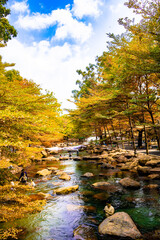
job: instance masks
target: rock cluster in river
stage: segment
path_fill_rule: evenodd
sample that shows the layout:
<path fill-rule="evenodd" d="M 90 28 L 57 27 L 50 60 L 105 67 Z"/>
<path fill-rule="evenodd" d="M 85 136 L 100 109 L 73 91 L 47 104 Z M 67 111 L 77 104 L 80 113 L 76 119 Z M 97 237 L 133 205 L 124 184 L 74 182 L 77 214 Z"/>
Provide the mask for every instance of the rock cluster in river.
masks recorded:
<path fill-rule="evenodd" d="M 89 149 L 88 152 L 90 155 L 74 157 L 70 158 L 76 161 L 86 161 L 88 165 L 92 164 L 96 165 L 102 169 L 102 173 L 99 174 L 99 177 L 108 177 L 109 172 L 113 172 L 118 173 L 124 171 L 129 173 L 133 173 L 137 176 L 137 180 L 144 176 L 149 182 L 151 180 L 160 179 L 160 157 L 149 155 L 147 155 L 140 153 L 135 156 L 134 155 L 133 151 L 124 150 L 122 149 L 108 150 L 107 148 L 99 147 L 99 149 Z M 136 239 L 141 238 L 141 234 L 137 228 L 133 221 L 127 213 L 123 212 L 118 212 L 114 213 L 114 208 L 110 209 L 110 214 L 109 212 L 109 208 L 106 207 L 105 212 L 107 218 L 100 224 L 98 228 L 99 232 L 102 236 L 116 236 L 124 238 L 129 238 Z M 92 184 L 91 188 L 103 191 L 100 193 L 93 194 L 93 198 L 104 201 L 108 199 L 111 194 L 119 193 L 123 191 L 127 191 L 127 189 L 131 189 L 135 190 L 141 187 L 145 190 L 150 189 L 158 189 L 159 185 L 150 182 L 147 186 L 142 186 L 139 180 L 137 181 L 131 177 L 124 177 L 119 182 L 113 183 L 108 182 L 103 180 L 103 182 L 99 181 Z M 92 228 L 85 225 L 81 225 L 74 231 L 74 235 L 75 239 L 90 239 L 84 236 L 87 234 L 90 236 L 90 232 L 93 240 L 97 237 L 92 235 Z M 54 194 L 66 194 L 71 193 L 78 190 L 79 186 L 75 184 L 74 186 L 62 187 L 54 190 Z M 60 170 L 56 169 L 47 169 L 57 175 L 59 179 L 69 181 L 71 177 L 66 173 Z M 68 211 L 73 211 L 83 209 L 83 210 L 87 209 L 84 206 L 68 205 L 67 208 Z M 87 178 L 93 178 L 97 176 L 91 172 L 86 172 L 80 177 Z M 53 162 L 55 157 L 51 156 L 54 153 L 50 152 L 47 155 L 43 152 L 43 159 L 46 160 L 53 159 Z M 65 157 L 56 158 L 56 160 L 68 160 L 69 157 Z M 108 174 L 104 171 L 105 168 Z"/>

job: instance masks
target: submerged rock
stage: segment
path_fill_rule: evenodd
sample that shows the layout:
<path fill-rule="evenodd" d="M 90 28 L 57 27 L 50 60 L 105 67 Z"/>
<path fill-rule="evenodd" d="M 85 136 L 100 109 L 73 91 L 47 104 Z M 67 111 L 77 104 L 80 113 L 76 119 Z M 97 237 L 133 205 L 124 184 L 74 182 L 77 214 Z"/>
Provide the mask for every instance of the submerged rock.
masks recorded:
<path fill-rule="evenodd" d="M 141 237 L 141 234 L 137 228 L 133 221 L 127 213 L 123 212 L 118 212 L 113 215 L 107 218 L 99 225 L 98 229 L 100 234 L 105 235 L 115 236 L 122 237 L 129 237 L 133 239 L 137 239 Z"/>
<path fill-rule="evenodd" d="M 90 226 L 86 225 L 80 225 L 79 227 L 74 230 L 74 239 L 79 240 L 97 240 L 97 237 L 96 237 L 94 228 Z"/>
<path fill-rule="evenodd" d="M 80 205 L 68 204 L 67 207 L 67 209 L 69 212 L 79 210 L 81 209 L 88 212 L 95 212 L 96 210 L 97 209 L 93 206 L 86 206 Z"/>
<path fill-rule="evenodd" d="M 98 193 L 94 195 L 93 196 L 94 199 L 102 201 L 106 201 L 110 196 L 108 193 L 104 192 L 100 193 Z"/>
<path fill-rule="evenodd" d="M 74 185 L 74 186 L 63 187 L 55 190 L 52 192 L 58 195 L 65 194 L 67 194 L 77 191 L 79 187 L 78 185 Z"/>

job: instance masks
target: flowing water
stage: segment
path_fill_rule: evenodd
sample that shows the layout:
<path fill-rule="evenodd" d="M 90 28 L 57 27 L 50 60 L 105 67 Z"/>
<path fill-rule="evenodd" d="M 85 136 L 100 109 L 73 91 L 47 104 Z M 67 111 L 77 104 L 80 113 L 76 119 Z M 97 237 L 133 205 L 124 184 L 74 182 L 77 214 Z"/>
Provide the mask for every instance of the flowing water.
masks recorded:
<path fill-rule="evenodd" d="M 130 175 L 130 173 L 112 170 L 102 169 L 101 166 L 89 161 L 74 161 L 72 160 L 49 162 L 43 162 L 39 164 L 32 165 L 28 170 L 29 177 L 33 179 L 36 184 L 36 191 L 50 194 L 54 197 L 48 201 L 41 212 L 36 214 L 32 214 L 22 219 L 20 219 L 14 222 L 14 226 L 22 227 L 26 229 L 25 233 L 18 239 L 23 240 L 71 240 L 75 239 L 73 233 L 76 228 L 80 225 L 90 226 L 93 230 L 93 234 L 90 240 L 99 239 L 105 239 L 98 234 L 98 225 L 105 219 L 104 208 L 107 202 L 111 203 L 115 207 L 115 212 L 124 211 L 130 215 L 142 234 L 152 231 L 160 227 L 160 203 L 158 190 L 153 190 L 147 192 L 143 190 L 143 186 L 148 183 L 143 178 L 139 178 L 135 175 L 130 176 L 141 183 L 141 188 L 138 190 L 121 190 L 120 187 L 118 192 L 108 194 L 107 192 L 100 190 L 96 190 L 91 187 L 91 184 L 100 181 L 108 181 L 112 184 L 117 186 L 120 179 Z M 37 171 L 49 167 L 57 167 L 72 176 L 70 181 L 59 180 L 54 174 L 49 177 L 42 177 L 36 178 L 34 177 Z M 79 191 L 65 195 L 57 195 L 53 194 L 53 190 L 57 188 L 72 185 L 79 185 Z M 82 177 L 85 172 L 92 172 L 95 176 L 89 179 Z M 55 186 L 54 183 L 59 183 L 59 186 Z M 11 226 L 11 223 L 6 223 L 10 226 Z M 77 208 L 77 206 L 83 206 L 81 207 Z M 83 209 L 85 205 L 87 208 Z M 114 240 L 113 236 L 111 239 Z"/>

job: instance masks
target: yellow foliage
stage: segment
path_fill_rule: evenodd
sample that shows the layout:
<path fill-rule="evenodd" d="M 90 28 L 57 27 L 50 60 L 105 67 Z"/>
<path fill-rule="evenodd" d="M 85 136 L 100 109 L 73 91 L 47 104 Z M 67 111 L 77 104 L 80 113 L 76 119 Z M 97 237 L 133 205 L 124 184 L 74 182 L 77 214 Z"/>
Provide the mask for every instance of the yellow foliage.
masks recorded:
<path fill-rule="evenodd" d="M 0 161 L 0 168 L 8 168 L 11 164 L 9 159 L 7 158 L 2 157 Z M 12 165 L 13 165 L 13 164 L 12 163 Z"/>
<path fill-rule="evenodd" d="M 35 213 L 39 211 L 41 211 L 42 207 L 45 205 L 46 201 L 44 200 L 36 200 L 32 201 L 32 199 L 26 193 L 30 192 L 34 192 L 34 189 L 28 186 L 24 185 L 18 185 L 14 186 L 8 185 L 4 185 L 6 186 L 0 186 L 0 222 L 3 222 L 12 221 L 19 218 L 23 218 L 26 214 L 31 213 Z"/>
<path fill-rule="evenodd" d="M 5 240 L 9 238 L 10 237 L 13 239 L 18 239 L 17 235 L 23 230 L 21 229 L 17 229 L 13 227 L 11 228 L 10 228 L 5 231 L 4 232 L 1 228 L 0 231 L 0 239 Z"/>

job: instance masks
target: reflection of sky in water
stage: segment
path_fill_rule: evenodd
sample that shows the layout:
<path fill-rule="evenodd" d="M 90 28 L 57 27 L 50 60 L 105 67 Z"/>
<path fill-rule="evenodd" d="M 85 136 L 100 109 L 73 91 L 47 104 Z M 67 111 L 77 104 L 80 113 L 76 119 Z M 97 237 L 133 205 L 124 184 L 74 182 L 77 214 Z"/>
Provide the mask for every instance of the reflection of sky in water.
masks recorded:
<path fill-rule="evenodd" d="M 53 197 L 52 199 L 48 201 L 44 208 L 41 212 L 16 221 L 15 223 L 19 226 L 23 226 L 27 229 L 27 233 L 25 237 L 20 239 L 21 240 L 71 240 L 73 239 L 73 230 L 82 224 L 92 225 L 97 233 L 97 224 L 91 223 L 88 219 L 92 217 L 99 223 L 104 219 L 104 212 L 103 210 L 107 200 L 97 200 L 92 196 L 103 191 L 94 190 L 91 186 L 92 183 L 99 181 L 108 181 L 112 184 L 117 184 L 121 178 L 125 177 L 125 173 L 116 173 L 112 172 L 112 175 L 107 169 L 101 169 L 101 167 L 95 164 L 87 162 L 79 162 L 70 160 L 53 163 L 53 162 L 48 163 L 48 167 L 55 166 L 64 171 L 64 172 L 71 173 L 71 180 L 69 181 L 60 180 L 55 174 L 44 178 L 35 178 L 34 181 L 37 181 L 36 190 L 38 192 L 50 193 Z M 151 230 L 160 225 L 160 208 L 159 195 L 157 191 L 151 192 L 144 192 L 142 188 L 138 190 L 125 190 L 117 194 L 116 193 L 110 196 L 109 200 L 114 207 L 116 211 L 125 211 L 131 216 L 141 231 Z M 61 187 L 71 186 L 79 184 L 79 191 L 66 195 L 55 195 L 52 190 Z M 77 206 L 82 206 L 87 205 L 96 207 L 96 212 L 85 212 L 82 208 L 73 210 L 70 209 L 72 205 Z M 34 176 L 36 172 L 41 169 L 47 168 L 47 163 L 41 165 L 32 166 L 29 170 L 29 175 Z M 80 177 L 86 172 L 90 172 L 94 173 L 95 177 L 88 179 Z M 90 195 L 83 194 L 86 190 L 94 193 Z M 102 172 L 106 174 L 104 179 L 98 175 Z M 61 183 L 61 186 L 54 186 L 53 183 Z M 146 182 L 141 181 L 142 187 Z"/>

